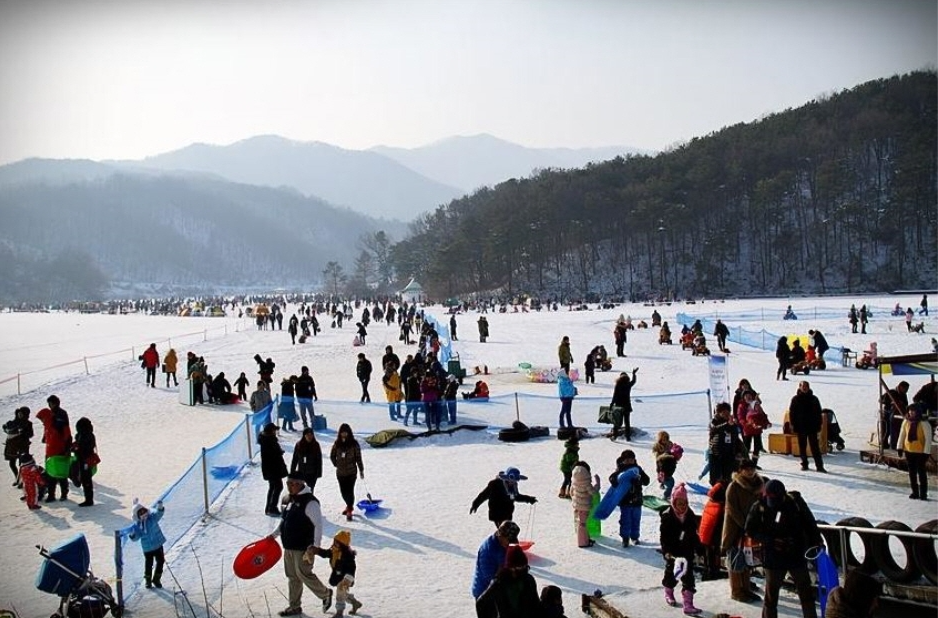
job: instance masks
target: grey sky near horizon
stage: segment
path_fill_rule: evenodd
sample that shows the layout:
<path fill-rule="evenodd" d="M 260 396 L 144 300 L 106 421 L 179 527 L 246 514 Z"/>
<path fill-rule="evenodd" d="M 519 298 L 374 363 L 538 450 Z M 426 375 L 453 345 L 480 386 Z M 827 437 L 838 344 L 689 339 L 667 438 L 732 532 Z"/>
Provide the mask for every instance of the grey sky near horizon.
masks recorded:
<path fill-rule="evenodd" d="M 415 147 L 455 135 L 490 134 L 529 147 L 576 147 L 622 145 L 654 150 L 805 103 L 812 99 L 874 79 L 934 67 L 938 61 L 938 4 L 933 0 L 324 0 L 313 1 L 103 0 L 0 0 L 0 165 L 30 157 L 107 159 L 142 158 L 198 142 L 226 144 L 256 135 L 275 134 L 299 141 L 320 141 L 355 150 L 379 145 Z"/>

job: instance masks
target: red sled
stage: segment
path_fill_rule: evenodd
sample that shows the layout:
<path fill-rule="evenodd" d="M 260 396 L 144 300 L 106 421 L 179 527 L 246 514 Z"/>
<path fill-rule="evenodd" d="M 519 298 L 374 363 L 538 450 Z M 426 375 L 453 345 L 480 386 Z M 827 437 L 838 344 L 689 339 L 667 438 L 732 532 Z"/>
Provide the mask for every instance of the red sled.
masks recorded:
<path fill-rule="evenodd" d="M 253 579 L 263 574 L 275 565 L 282 556 L 282 550 L 278 542 L 274 538 L 267 537 L 247 545 L 239 552 L 234 561 L 233 566 L 234 575 L 242 579 Z"/>

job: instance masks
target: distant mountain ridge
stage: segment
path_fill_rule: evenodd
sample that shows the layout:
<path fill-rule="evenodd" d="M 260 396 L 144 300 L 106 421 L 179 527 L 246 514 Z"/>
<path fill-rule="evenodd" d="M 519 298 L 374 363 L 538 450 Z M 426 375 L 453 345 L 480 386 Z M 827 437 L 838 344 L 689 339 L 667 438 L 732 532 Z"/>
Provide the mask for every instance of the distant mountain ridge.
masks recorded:
<path fill-rule="evenodd" d="M 530 176 L 534 170 L 549 168 L 576 168 L 583 167 L 592 162 L 599 162 L 630 154 L 651 154 L 635 148 L 624 146 L 616 146 L 593 148 L 530 148 L 509 142 L 487 134 L 470 136 L 453 136 L 421 147 L 409 149 L 384 146 L 375 146 L 371 150 L 393 159 L 423 175 L 448 185 L 461 187 L 466 194 L 482 186 L 492 186 L 510 178 L 522 178 Z"/>

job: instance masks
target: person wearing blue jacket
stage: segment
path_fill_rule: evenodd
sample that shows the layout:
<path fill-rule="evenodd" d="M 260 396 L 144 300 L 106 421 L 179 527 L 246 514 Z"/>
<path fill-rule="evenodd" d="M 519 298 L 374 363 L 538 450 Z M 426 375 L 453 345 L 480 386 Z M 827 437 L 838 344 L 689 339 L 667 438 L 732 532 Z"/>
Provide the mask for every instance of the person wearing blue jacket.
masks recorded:
<path fill-rule="evenodd" d="M 500 523 L 496 531 L 485 539 L 478 549 L 473 577 L 471 592 L 474 599 L 478 599 L 491 583 L 500 569 L 505 563 L 507 549 L 510 544 L 517 543 L 520 529 L 515 522 L 507 520 Z"/>
<path fill-rule="evenodd" d="M 561 403 L 561 408 L 559 416 L 559 428 L 567 427 L 572 428 L 573 426 L 571 415 L 573 399 L 577 394 L 577 390 L 569 376 L 569 368 L 563 368 L 557 375 L 558 392 Z"/>
<path fill-rule="evenodd" d="M 133 523 L 128 537 L 133 541 L 139 541 L 144 554 L 145 562 L 145 584 L 148 589 L 153 587 L 162 588 L 161 578 L 165 561 L 163 544 L 167 541 L 159 525 L 165 510 L 161 500 L 157 502 L 152 512 L 135 499 L 132 508 L 132 515 Z"/>

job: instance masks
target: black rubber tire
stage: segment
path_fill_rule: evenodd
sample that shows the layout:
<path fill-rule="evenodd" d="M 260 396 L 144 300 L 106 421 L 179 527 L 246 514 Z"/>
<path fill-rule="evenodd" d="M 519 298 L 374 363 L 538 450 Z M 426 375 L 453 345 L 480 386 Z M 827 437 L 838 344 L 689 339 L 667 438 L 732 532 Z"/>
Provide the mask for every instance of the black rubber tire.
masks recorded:
<path fill-rule="evenodd" d="M 916 566 L 923 576 L 933 585 L 938 585 L 938 557 L 936 553 L 934 541 L 926 539 L 915 539 L 913 543 L 913 555 Z M 938 533 L 938 520 L 932 520 L 917 527 L 914 532 L 930 534 L 934 534 Z"/>
<path fill-rule="evenodd" d="M 889 536 L 876 535 L 871 539 L 872 553 L 877 566 L 883 575 L 889 580 L 896 583 L 908 583 L 920 578 L 920 573 L 914 557 L 913 539 L 905 537 L 896 537 L 901 543 L 906 555 L 905 567 L 900 566 L 896 561 L 890 550 Z M 877 529 L 907 532 L 912 532 L 912 528 L 901 522 L 891 520 L 880 523 L 876 527 Z"/>
<path fill-rule="evenodd" d="M 836 530 L 821 530 L 821 532 L 828 554 L 839 568 L 842 568 L 840 533 Z M 828 525 L 826 521 L 819 520 L 816 522 L 820 525 Z"/>
<path fill-rule="evenodd" d="M 499 431 L 498 438 L 500 441 L 507 442 L 527 442 L 530 438 L 530 429 L 511 429 L 503 429 Z"/>
<path fill-rule="evenodd" d="M 871 539 L 871 535 L 867 534 L 858 534 L 863 544 L 864 550 L 864 558 L 861 563 L 854 553 L 851 546 L 851 535 L 856 533 L 849 531 L 846 534 L 846 553 L 848 564 L 866 574 L 874 574 L 877 570 L 877 566 L 873 555 Z M 840 521 L 835 525 L 859 528 L 873 528 L 872 524 L 867 520 L 861 517 L 849 517 Z"/>

